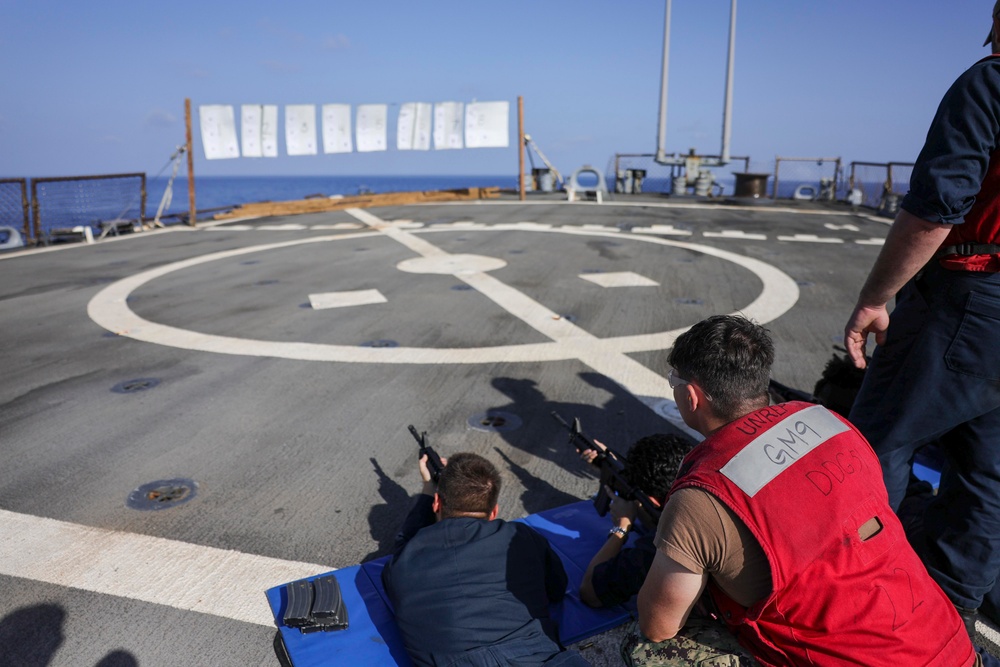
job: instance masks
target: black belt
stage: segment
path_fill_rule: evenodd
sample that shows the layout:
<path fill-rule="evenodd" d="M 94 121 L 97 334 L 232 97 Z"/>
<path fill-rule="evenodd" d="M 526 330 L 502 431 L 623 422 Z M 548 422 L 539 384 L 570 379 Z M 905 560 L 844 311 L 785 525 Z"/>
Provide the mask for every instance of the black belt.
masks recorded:
<path fill-rule="evenodd" d="M 996 254 L 1000 253 L 1000 245 L 989 243 L 963 243 L 955 245 L 947 246 L 942 248 L 938 251 L 937 256 L 953 255 L 968 256 L 986 254 Z"/>

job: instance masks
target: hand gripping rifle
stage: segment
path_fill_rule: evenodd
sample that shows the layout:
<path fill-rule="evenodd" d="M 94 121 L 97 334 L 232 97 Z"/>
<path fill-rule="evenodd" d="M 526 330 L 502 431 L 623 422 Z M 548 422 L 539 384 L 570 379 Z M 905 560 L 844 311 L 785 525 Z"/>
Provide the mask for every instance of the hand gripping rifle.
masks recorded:
<path fill-rule="evenodd" d="M 600 516 L 605 516 L 609 511 L 612 498 L 606 491 L 606 487 L 610 487 L 617 496 L 629 501 L 635 501 L 657 523 L 662 509 L 645 492 L 629 483 L 623 474 L 625 457 L 609 448 L 602 449 L 589 437 L 582 430 L 579 418 L 574 418 L 571 426 L 555 411 L 551 411 L 553 418 L 569 431 L 569 443 L 579 454 L 591 450 L 597 452 L 597 456 L 592 463 L 600 469 L 600 487 L 594 498 L 594 505 Z"/>
<path fill-rule="evenodd" d="M 440 457 L 437 453 L 431 446 L 427 444 L 427 432 L 418 432 L 412 424 L 407 427 L 419 446 L 419 457 L 423 457 L 426 454 L 428 458 L 427 466 L 431 474 L 432 481 L 437 484 L 444 466 Z"/>

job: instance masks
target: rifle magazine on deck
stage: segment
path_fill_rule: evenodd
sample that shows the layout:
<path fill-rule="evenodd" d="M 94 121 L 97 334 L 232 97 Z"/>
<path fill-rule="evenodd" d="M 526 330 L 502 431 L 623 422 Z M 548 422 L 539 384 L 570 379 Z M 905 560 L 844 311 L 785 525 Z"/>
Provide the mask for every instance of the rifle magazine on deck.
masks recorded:
<path fill-rule="evenodd" d="M 312 610 L 312 616 L 316 619 L 316 623 L 330 629 L 342 629 L 348 627 L 348 619 L 347 610 L 342 597 L 339 583 L 335 577 L 328 575 L 314 580 L 313 585 L 315 592 Z"/>
<path fill-rule="evenodd" d="M 286 585 L 287 598 L 288 602 L 283 619 L 283 624 L 289 627 L 302 627 L 311 624 L 310 615 L 313 603 L 314 591 L 311 582 L 303 580 L 292 582 Z"/>
<path fill-rule="evenodd" d="M 348 625 L 348 613 L 342 597 L 338 581 L 330 574 L 314 581 L 302 580 L 289 583 L 285 587 L 287 594 L 287 604 L 282 623 L 286 626 L 297 628 L 303 633 L 307 633 L 347 629 Z"/>

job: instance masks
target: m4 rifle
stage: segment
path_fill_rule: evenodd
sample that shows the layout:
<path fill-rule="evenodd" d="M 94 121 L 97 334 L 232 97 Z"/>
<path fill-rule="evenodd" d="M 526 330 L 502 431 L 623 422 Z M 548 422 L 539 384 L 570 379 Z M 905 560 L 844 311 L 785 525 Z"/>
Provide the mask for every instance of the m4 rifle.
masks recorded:
<path fill-rule="evenodd" d="M 552 417 L 569 432 L 569 443 L 580 455 L 589 450 L 598 452 L 592 462 L 600 471 L 600 487 L 594 498 L 594 505 L 600 516 L 604 516 L 608 513 L 613 497 L 606 491 L 609 487 L 617 496 L 629 501 L 635 501 L 650 517 L 654 522 L 658 522 L 661 510 L 659 504 L 637 487 L 633 485 L 624 477 L 625 457 L 609 448 L 599 445 L 582 431 L 579 418 L 574 418 L 571 426 L 557 411 L 551 411 Z"/>

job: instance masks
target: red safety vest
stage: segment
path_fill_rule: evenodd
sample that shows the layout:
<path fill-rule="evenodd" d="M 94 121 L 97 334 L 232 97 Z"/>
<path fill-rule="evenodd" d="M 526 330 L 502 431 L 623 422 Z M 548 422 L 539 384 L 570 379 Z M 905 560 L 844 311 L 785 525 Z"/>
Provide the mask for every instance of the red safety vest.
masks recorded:
<path fill-rule="evenodd" d="M 856 665 L 896 667 L 965 667 L 974 663 L 974 649 L 955 607 L 935 583 L 907 541 L 898 519 L 889 506 L 878 460 L 862 435 L 850 423 L 822 407 L 800 401 L 760 409 L 723 427 L 689 453 L 672 490 L 697 486 L 716 496 L 748 526 L 770 561 L 772 594 L 747 609 L 730 599 L 710 580 L 709 588 L 727 625 L 762 665 L 787 667 Z M 863 542 L 858 529 L 877 516 L 882 530 Z"/>
<path fill-rule="evenodd" d="M 990 156 L 986 173 L 972 208 L 965 216 L 963 224 L 954 224 L 943 245 L 945 247 L 967 243 L 987 243 L 1000 244 L 1000 151 L 995 151 Z M 984 272 L 1000 272 L 1000 254 L 977 254 L 968 256 L 947 255 L 938 260 L 945 269 Z M 982 62 L 1000 55 L 990 55 L 978 62 Z"/>

